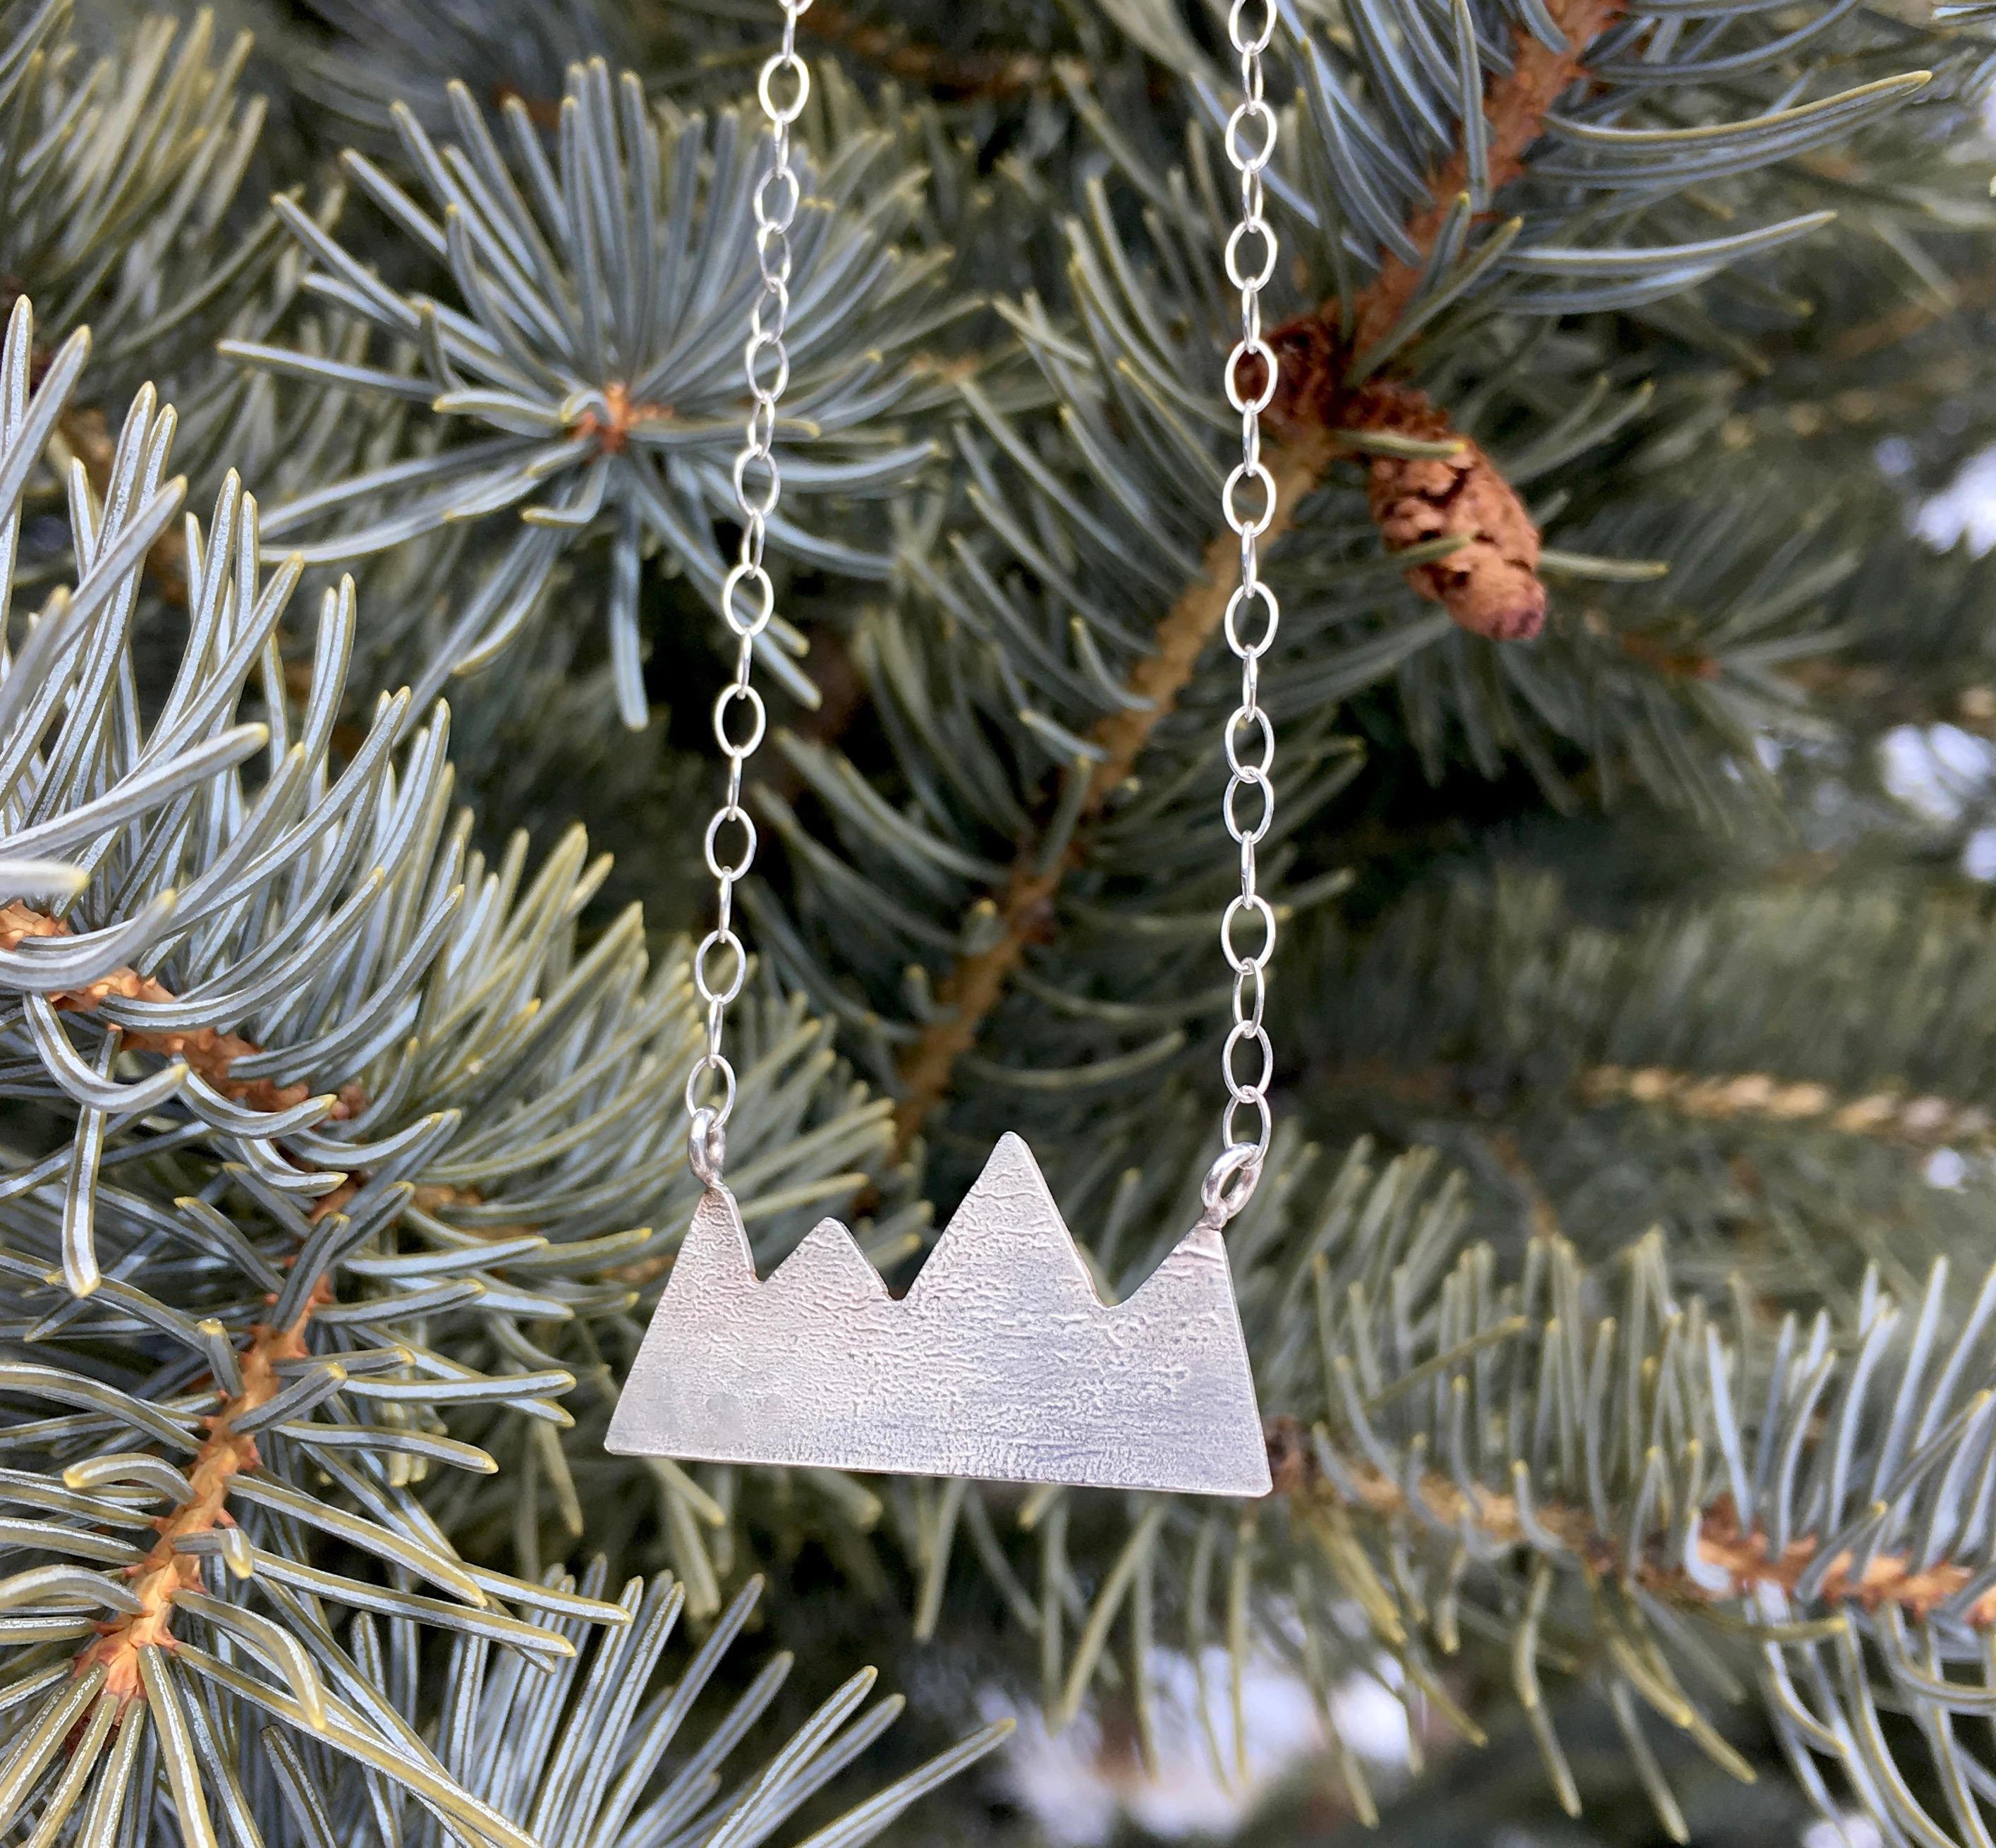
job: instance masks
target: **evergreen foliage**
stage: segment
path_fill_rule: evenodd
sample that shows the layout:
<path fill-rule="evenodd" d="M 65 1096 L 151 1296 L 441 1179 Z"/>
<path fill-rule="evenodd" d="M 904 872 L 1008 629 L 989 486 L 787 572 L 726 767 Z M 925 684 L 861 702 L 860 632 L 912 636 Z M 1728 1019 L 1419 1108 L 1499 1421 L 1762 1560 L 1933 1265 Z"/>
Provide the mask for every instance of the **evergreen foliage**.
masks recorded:
<path fill-rule="evenodd" d="M 608 1456 L 601 1433 L 696 1196 L 678 1098 L 700 1024 L 688 941 L 753 286 L 748 201 L 766 146 L 742 107 L 775 25 L 754 9 L 322 0 L 173 18 L 105 0 L 0 5 L 0 1836 L 98 1845 L 996 1840 L 987 1709 L 1038 1702 L 1054 1726 L 1126 1723 L 1142 1763 L 1168 1756 L 1179 1671 L 1196 1688 L 1202 1750 L 1244 1784 L 1256 1665 L 1275 1660 L 1326 1727 L 1334 1803 L 1390 1834 L 1446 1802 L 1457 1742 L 1529 1736 L 1538 1789 L 1725 1839 L 1710 1780 L 1761 1780 L 1768 1829 L 1864 1817 L 1892 1846 L 1987 1844 L 1996 1788 L 1996 567 L 1912 528 L 1994 432 L 1986 8 L 1762 0 L 1292 0 L 1270 52 L 1282 115 L 1267 545 L 1285 615 L 1261 683 L 1277 730 L 1280 1130 L 1230 1243 L 1277 1492 L 1266 1503 L 681 1466 Z M 1031 1141 L 1105 1289 L 1124 1293 L 1195 1217 L 1214 1152 L 1224 972 L 1212 937 L 1235 866 L 1218 816 L 1228 419 L 1225 13 L 1203 0 L 851 7 L 815 0 L 785 404 L 756 969 L 731 1023 L 730 1179 L 762 1262 L 824 1211 L 904 1277 L 1001 1130 Z M 1389 1686 L 1429 1764 L 1403 1790 L 1337 1726 L 1345 1691 Z M 1909 801 L 1905 766 L 1939 752 L 1967 767 Z M 892 1652 L 913 1712 L 848 1654 Z"/>

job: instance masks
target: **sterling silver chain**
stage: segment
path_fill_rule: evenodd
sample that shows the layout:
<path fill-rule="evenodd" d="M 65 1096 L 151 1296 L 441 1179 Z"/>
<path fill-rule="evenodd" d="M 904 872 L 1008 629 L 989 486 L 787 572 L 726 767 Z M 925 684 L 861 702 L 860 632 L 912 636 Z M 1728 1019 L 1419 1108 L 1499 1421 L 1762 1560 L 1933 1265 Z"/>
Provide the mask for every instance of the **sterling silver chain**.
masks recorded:
<path fill-rule="evenodd" d="M 1276 517 L 1277 484 L 1261 459 L 1260 415 L 1272 402 L 1278 382 L 1277 356 L 1262 336 L 1260 291 L 1272 277 L 1278 256 L 1275 233 L 1265 219 L 1263 173 L 1275 149 L 1278 119 L 1265 97 L 1262 57 L 1276 26 L 1276 0 L 1233 0 L 1228 29 L 1239 58 L 1243 101 L 1228 119 L 1224 138 L 1228 157 L 1240 174 L 1241 214 L 1225 246 L 1225 272 L 1240 292 L 1241 336 L 1225 362 L 1224 384 L 1229 404 L 1241 415 L 1241 458 L 1222 489 L 1223 517 L 1240 539 L 1240 580 L 1225 610 L 1224 632 L 1241 666 L 1241 698 L 1223 732 L 1230 779 L 1222 805 L 1225 827 L 1239 848 L 1241 890 L 1222 914 L 1221 945 L 1233 975 L 1233 1024 L 1223 1047 L 1222 1069 L 1230 1099 L 1222 1115 L 1223 1152 L 1206 1178 L 1203 1197 L 1208 1210 L 1223 1221 L 1245 1204 L 1258 1182 L 1272 1137 L 1272 1048 L 1265 1022 L 1268 970 L 1277 937 L 1276 914 L 1258 888 L 1257 849 L 1274 820 L 1273 726 L 1258 697 L 1259 664 L 1275 638 L 1280 615 L 1276 596 L 1260 576 L 1258 542 Z M 1255 810 L 1243 818 L 1243 792 L 1254 791 Z M 1253 495 L 1247 511 L 1240 504 L 1244 488 Z M 1243 1110 L 1253 1113 L 1244 1132 L 1239 1119 Z M 1250 29 L 1249 11 L 1258 9 L 1259 22 Z M 1236 938 L 1248 931 L 1248 948 Z"/>
<path fill-rule="evenodd" d="M 810 71 L 796 50 L 797 22 L 812 0 L 779 0 L 783 16 L 780 46 L 761 67 L 757 94 L 771 130 L 771 160 L 752 196 L 761 289 L 752 309 L 743 364 L 752 401 L 732 477 L 742 525 L 738 560 L 722 583 L 721 611 L 738 643 L 733 678 L 717 698 L 712 716 L 715 737 L 728 766 L 725 796 L 705 831 L 704 858 L 718 887 L 718 921 L 693 956 L 693 981 L 705 1009 L 705 1044 L 685 1083 L 691 1165 L 703 1182 L 718 1183 L 725 1158 L 724 1129 L 737 1097 L 737 1075 L 721 1048 L 726 1012 L 746 981 L 747 952 L 733 924 L 734 890 L 754 862 L 758 831 L 742 799 L 745 765 L 762 740 L 767 721 L 764 701 L 750 683 L 755 642 L 773 617 L 775 590 L 763 563 L 767 522 L 778 506 L 782 483 L 774 444 L 778 403 L 788 384 L 790 363 L 786 346 L 792 260 L 790 234 L 800 201 L 801 184 L 791 162 L 791 129 L 809 98 Z M 724 858 L 722 835 L 732 828 L 737 858 Z M 718 984 L 710 963 L 722 951 L 729 958 Z"/>
<path fill-rule="evenodd" d="M 1242 669 L 1241 697 L 1223 734 L 1230 779 L 1222 805 L 1225 826 L 1240 850 L 1241 891 L 1222 914 L 1221 945 L 1233 975 L 1233 1023 L 1221 1055 L 1229 1100 L 1222 1118 L 1223 1151 L 1204 1182 L 1206 1206 L 1223 1221 L 1244 1205 L 1258 1183 L 1271 1140 L 1273 1051 L 1265 1024 L 1267 972 L 1278 933 L 1275 910 L 1258 888 L 1257 849 L 1274 821 L 1274 730 L 1258 697 L 1259 662 L 1273 644 L 1280 618 L 1277 598 L 1260 576 L 1258 542 L 1276 517 L 1277 484 L 1261 458 L 1259 415 L 1272 402 L 1278 382 L 1277 356 L 1262 336 L 1260 292 L 1274 276 L 1278 247 L 1265 212 L 1264 171 L 1275 151 L 1278 120 L 1265 95 L 1262 57 L 1276 26 L 1276 0 L 1233 0 L 1228 29 L 1239 57 L 1243 100 L 1226 125 L 1225 149 L 1241 179 L 1241 215 L 1224 246 L 1227 276 L 1240 292 L 1241 336 L 1224 365 L 1227 400 L 1241 416 L 1241 459 L 1222 489 L 1223 514 L 1240 539 L 1240 580 L 1225 610 L 1224 634 Z M 775 590 L 763 563 L 767 521 L 777 508 L 782 481 L 773 449 L 777 405 L 789 380 L 790 237 L 802 191 L 790 159 L 790 131 L 809 98 L 809 69 L 796 50 L 797 22 L 812 0 L 783 0 L 781 46 L 762 67 L 757 94 L 771 129 L 772 161 L 752 194 L 761 291 L 753 307 L 743 362 L 752 403 L 733 478 L 743 526 L 738 559 L 722 586 L 722 613 L 738 642 L 735 675 L 714 706 L 714 736 L 728 766 L 725 796 L 705 831 L 705 859 L 718 888 L 718 921 L 693 956 L 693 983 L 705 1008 L 705 1042 L 686 1080 L 691 1165 L 704 1181 L 718 1182 L 724 1160 L 724 1128 L 737 1096 L 736 1073 L 721 1049 L 726 1012 L 746 981 L 747 952 L 733 925 L 734 888 L 753 864 L 758 834 L 742 799 L 744 767 L 766 732 L 765 704 L 751 683 L 754 643 L 773 616 Z M 722 835 L 738 829 L 737 858 L 723 858 Z M 1241 810 L 1245 790 L 1258 797 L 1256 812 L 1244 819 Z M 728 958 L 718 985 L 711 963 L 724 951 Z M 1241 494 L 1251 486 L 1256 503 L 1243 511 Z"/>

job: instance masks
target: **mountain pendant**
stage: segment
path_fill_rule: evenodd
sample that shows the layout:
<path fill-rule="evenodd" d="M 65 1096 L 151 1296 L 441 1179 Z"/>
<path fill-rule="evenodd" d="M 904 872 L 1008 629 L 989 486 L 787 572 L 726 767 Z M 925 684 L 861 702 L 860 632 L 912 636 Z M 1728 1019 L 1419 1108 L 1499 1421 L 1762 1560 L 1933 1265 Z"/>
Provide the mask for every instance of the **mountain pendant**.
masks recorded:
<path fill-rule="evenodd" d="M 700 1203 L 613 1417 L 606 1447 L 615 1453 L 776 1465 L 1259 1497 L 1272 1487 L 1261 1426 L 1218 1218 L 1210 1210 L 1124 1303 L 1102 1302 L 1029 1148 L 1005 1134 L 903 1299 L 894 1299 L 842 1223 L 822 1220 L 766 1281 L 758 1281 L 737 1204 L 724 1186 L 710 1186 Z"/>

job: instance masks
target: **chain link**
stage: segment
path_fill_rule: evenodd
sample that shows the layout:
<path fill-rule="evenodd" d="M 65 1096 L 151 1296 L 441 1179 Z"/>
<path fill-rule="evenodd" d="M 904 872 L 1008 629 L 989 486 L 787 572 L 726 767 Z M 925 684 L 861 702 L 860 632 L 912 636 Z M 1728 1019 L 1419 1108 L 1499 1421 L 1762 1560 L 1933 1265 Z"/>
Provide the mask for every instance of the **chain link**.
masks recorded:
<path fill-rule="evenodd" d="M 1220 938 L 1233 979 L 1233 1024 L 1223 1047 L 1221 1063 L 1229 1100 L 1222 1117 L 1223 1152 L 1204 1182 L 1204 1204 L 1223 1221 L 1243 1207 L 1257 1186 L 1272 1137 L 1272 1046 L 1265 1025 L 1267 972 L 1277 939 L 1276 914 L 1258 889 L 1257 848 L 1274 821 L 1274 729 L 1258 697 L 1259 664 L 1274 642 L 1280 617 L 1277 598 L 1260 576 L 1258 541 L 1276 516 L 1277 484 L 1261 457 L 1260 415 L 1272 402 L 1278 379 L 1276 353 L 1263 337 L 1259 292 L 1273 276 L 1278 257 L 1275 232 L 1265 218 L 1264 170 L 1275 152 L 1278 119 L 1265 97 L 1262 58 L 1277 23 L 1276 0 L 1232 0 L 1229 34 L 1239 57 L 1242 101 L 1227 122 L 1226 153 L 1240 175 L 1241 214 L 1224 247 L 1225 273 L 1240 292 L 1241 336 L 1224 363 L 1227 400 L 1241 417 L 1241 458 L 1222 488 L 1223 515 L 1240 539 L 1239 582 L 1224 611 L 1225 638 L 1241 665 L 1241 700 L 1227 722 L 1223 742 L 1230 778 L 1222 804 L 1224 826 L 1239 848 L 1241 891 L 1223 911 Z"/>
<path fill-rule="evenodd" d="M 733 676 L 717 698 L 713 711 L 714 735 L 728 766 L 725 795 L 705 831 L 705 859 L 718 890 L 717 921 L 693 958 L 693 981 L 705 1010 L 705 1043 L 685 1082 L 691 1165 L 704 1182 L 718 1183 L 724 1160 L 724 1128 L 737 1097 L 737 1075 L 721 1048 L 727 1008 L 741 992 L 748 972 L 745 948 L 733 926 L 734 889 L 753 865 L 759 836 L 742 799 L 745 766 L 762 739 L 767 723 L 764 703 L 750 682 L 755 642 L 774 615 L 774 587 L 763 562 L 767 524 L 780 499 L 781 476 L 774 449 L 778 404 L 787 385 L 790 366 L 786 346 L 792 262 L 790 235 L 801 199 L 801 182 L 791 163 L 791 130 L 809 98 L 810 73 L 796 47 L 797 23 L 812 0 L 779 0 L 783 18 L 780 46 L 762 66 L 756 91 L 771 132 L 771 160 L 752 194 L 761 288 L 752 310 L 743 364 L 751 402 L 732 478 L 742 527 L 738 557 L 721 586 L 721 612 L 738 644 Z"/>

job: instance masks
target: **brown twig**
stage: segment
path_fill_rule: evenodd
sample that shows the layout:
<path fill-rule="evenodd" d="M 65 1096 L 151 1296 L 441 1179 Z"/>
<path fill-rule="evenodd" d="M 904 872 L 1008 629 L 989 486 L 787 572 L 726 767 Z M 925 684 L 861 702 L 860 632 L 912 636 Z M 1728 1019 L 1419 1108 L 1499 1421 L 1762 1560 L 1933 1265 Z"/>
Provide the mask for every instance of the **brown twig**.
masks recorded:
<path fill-rule="evenodd" d="M 207 1083 L 232 1100 L 260 1112 L 275 1113 L 294 1107 L 313 1095 L 310 1086 L 302 1082 L 280 1086 L 266 1079 L 239 1079 L 230 1075 L 233 1061 L 263 1050 L 241 1036 L 211 1027 L 158 1031 L 138 1028 L 120 1028 L 123 1050 L 151 1052 L 182 1060 Z M 52 995 L 50 1002 L 57 1011 L 93 1013 L 109 997 L 159 1003 L 172 1003 L 177 997 L 158 980 L 126 966 L 82 986 Z M 16 900 L 0 906 L 0 950 L 12 950 L 26 938 L 71 935 L 69 925 Z M 362 1102 L 357 1089 L 343 1088 L 331 1116 L 339 1120 L 354 1113 Z"/>
<path fill-rule="evenodd" d="M 1237 546 L 1227 533 L 1207 548 L 1200 574 L 1162 618 L 1151 652 L 1137 663 L 1127 687 L 1144 703 L 1106 715 L 1090 736 L 1103 755 L 1092 775 L 1069 852 L 1051 866 L 1042 866 L 1031 843 L 1021 845 L 1003 888 L 990 896 L 998 926 L 986 947 L 960 957 L 938 988 L 940 1007 L 901 1058 L 893 1159 L 897 1160 L 949 1089 L 957 1060 L 972 1047 L 1031 945 L 1053 934 L 1056 896 L 1069 871 L 1086 858 L 1089 834 L 1110 797 L 1127 781 L 1159 723 L 1169 714 L 1219 626 L 1233 587 Z M 1363 427 L 1365 415 L 1412 415 L 1418 394 L 1379 389 L 1346 397 L 1337 382 L 1346 346 L 1336 331 L 1341 318 L 1335 304 L 1270 336 L 1276 342 L 1285 391 L 1267 419 L 1272 439 L 1264 458 L 1277 484 L 1278 511 L 1265 544 L 1279 538 L 1339 453 L 1338 430 Z M 1553 0 L 1554 12 L 1568 30 L 1568 48 L 1554 54 L 1522 31 L 1516 37 L 1513 71 L 1490 83 L 1485 100 L 1492 187 L 1516 178 L 1553 102 L 1581 74 L 1585 47 L 1619 13 L 1624 0 Z M 1395 325 L 1411 298 L 1419 270 L 1389 253 L 1373 282 L 1353 305 L 1358 345 Z M 1443 484 L 1402 481 L 1408 490 L 1446 508 L 1471 487 L 1480 525 L 1486 523 L 1495 471 L 1478 450 Z M 1430 252 L 1466 181 L 1466 160 L 1458 154 L 1433 177 L 1430 202 L 1407 227 L 1420 250 Z M 1523 542 L 1507 514 L 1493 552 L 1511 582 Z M 1477 607 L 1498 609 L 1503 597 L 1478 590 Z M 1406 492 L 1389 497 L 1412 519 Z M 1537 561 L 1537 532 L 1530 533 L 1530 563 Z"/>
<path fill-rule="evenodd" d="M 956 102 L 983 98 L 1002 99 L 1045 87 L 1051 79 L 1052 66 L 1048 59 L 1028 52 L 955 53 L 911 39 L 903 29 L 869 23 L 833 0 L 818 0 L 800 18 L 800 23 L 805 30 L 890 75 Z"/>
<path fill-rule="evenodd" d="M 1763 1072 L 1712 1077 L 1653 1066 L 1633 1069 L 1605 1065 L 1589 1069 L 1581 1080 L 1582 1100 L 1596 1106 L 1626 1100 L 1704 1120 L 1805 1124 L 1854 1136 L 1925 1148 L 1987 1140 L 1996 1123 L 1988 1110 L 1935 1095 L 1908 1096 L 1879 1090 L 1853 1099 L 1839 1096 L 1828 1086 L 1812 1081 L 1786 1081 Z"/>
<path fill-rule="evenodd" d="M 305 1330 L 315 1309 L 331 1299 L 330 1284 L 322 1278 L 296 1319 L 284 1328 L 255 1324 L 240 1357 L 241 1386 L 206 1423 L 207 1434 L 187 1473 L 192 1492 L 173 1512 L 155 1522 L 160 1537 L 143 1561 L 127 1569 L 141 1608 L 98 1626 L 98 1636 L 77 1658 L 79 1673 L 101 1664 L 108 1669 L 106 1690 L 125 1702 L 143 1694 L 137 1651 L 146 1647 L 173 1647 L 170 1626 L 174 1601 L 181 1592 L 200 1587 L 199 1561 L 179 1550 L 179 1540 L 232 1523 L 225 1506 L 232 1478 L 260 1464 L 256 1440 L 234 1428 L 243 1418 L 269 1401 L 284 1384 L 277 1365 L 307 1357 Z M 270 1113 L 292 1107 L 311 1095 L 309 1086 L 234 1079 L 232 1062 L 262 1049 L 242 1036 L 206 1027 L 166 1032 L 123 1029 L 122 1048 L 179 1058 L 219 1092 L 250 1109 Z M 166 986 L 126 966 L 82 986 L 51 996 L 51 1005 L 59 1011 L 94 1012 L 110 996 L 158 1003 L 176 999 Z M 25 939 L 72 934 L 68 924 L 14 900 L 0 907 L 0 949 L 12 949 Z M 343 1086 L 331 1115 L 342 1119 L 365 1106 L 358 1086 Z M 352 1179 L 315 1203 L 315 1219 L 344 1204 L 356 1187 Z"/>
<path fill-rule="evenodd" d="M 144 1647 L 174 1647 L 170 1625 L 175 1601 L 181 1592 L 201 1588 L 199 1557 L 180 1550 L 180 1541 L 233 1523 L 225 1505 L 233 1478 L 260 1466 L 256 1439 L 235 1430 L 236 1423 L 273 1398 L 284 1384 L 278 1364 L 307 1357 L 305 1330 L 315 1309 L 331 1299 L 330 1287 L 323 1279 L 297 1318 L 286 1328 L 255 1325 L 240 1359 L 242 1386 L 207 1423 L 207 1434 L 187 1473 L 192 1492 L 172 1512 L 156 1520 L 159 1538 L 143 1562 L 127 1568 L 132 1592 L 142 1608 L 98 1625 L 97 1638 L 79 1654 L 75 1665 L 79 1674 L 101 1664 L 107 1669 L 106 1691 L 126 1702 L 143 1694 L 137 1653 Z"/>
<path fill-rule="evenodd" d="M 1511 73 L 1488 86 L 1485 109 L 1490 191 L 1494 193 L 1523 175 L 1526 154 L 1542 133 L 1546 116 L 1562 93 L 1585 73 L 1585 55 L 1594 39 L 1621 16 L 1626 0 L 1564 0 L 1550 10 L 1568 36 L 1566 47 L 1555 52 L 1521 29 L 1513 35 L 1514 65 Z M 1406 311 L 1420 280 L 1422 263 L 1388 252 L 1378 274 L 1356 306 L 1354 344 L 1363 349 L 1389 332 Z M 1469 181 L 1467 157 L 1460 150 L 1431 177 L 1429 205 L 1406 226 L 1410 239 L 1424 261 Z"/>
<path fill-rule="evenodd" d="M 1927 328 L 1959 312 L 1984 308 L 1996 300 L 1996 267 L 1950 281 L 1950 294 L 1943 298 L 1929 291 L 1894 311 L 1845 330 L 1829 342 L 1827 351 L 1832 360 L 1845 361 L 1861 358 L 1904 342 Z"/>
<path fill-rule="evenodd" d="M 1269 1421 L 1266 1435 L 1276 1491 L 1306 1509 L 1332 1502 L 1390 1522 L 1412 1515 L 1416 1495 L 1427 1519 L 1452 1530 L 1467 1523 L 1500 1545 L 1519 1546 L 1527 1543 L 1526 1526 L 1515 1499 L 1472 1481 L 1465 1485 L 1443 1472 L 1424 1473 L 1413 1490 L 1365 1461 L 1340 1454 L 1340 1485 L 1335 1489 L 1320 1470 L 1299 1420 L 1279 1416 Z M 1722 1495 L 1702 1511 L 1698 1543 L 1701 1561 L 1727 1574 L 1724 1588 L 1703 1586 L 1661 1557 L 1646 1556 L 1639 1563 L 1635 1578 L 1643 1588 L 1681 1602 L 1709 1604 L 1747 1596 L 1760 1587 L 1793 1593 L 1821 1550 L 1819 1536 L 1798 1536 L 1777 1553 L 1760 1527 L 1743 1530 L 1729 1495 Z M 1946 1560 L 1919 1567 L 1905 1554 L 1874 1554 L 1857 1572 L 1851 1554 L 1837 1555 L 1823 1575 L 1815 1597 L 1826 1605 L 1853 1603 L 1868 1612 L 1890 1605 L 1922 1619 L 1959 1593 L 1973 1576 L 1967 1566 Z M 1602 1577 L 1626 1577 L 1626 1557 L 1620 1542 L 1601 1533 L 1586 1511 L 1570 1504 L 1540 1501 L 1533 1506 L 1531 1520 Z M 1964 1620 L 1975 1627 L 1996 1626 L 1996 1591 L 1990 1591 L 1969 1605 Z"/>
<path fill-rule="evenodd" d="M 593 409 L 584 409 L 568 427 L 575 434 L 595 439 L 598 449 L 605 454 L 620 453 L 626 446 L 632 425 L 641 421 L 662 421 L 672 416 L 670 404 L 632 401 L 624 382 L 613 380 L 604 387 L 606 414 L 601 416 Z"/>
<path fill-rule="evenodd" d="M 895 1114 L 896 1140 L 890 1160 L 896 1162 L 948 1087 L 957 1060 L 974 1045 L 984 1022 L 1001 998 L 1030 943 L 1051 937 L 1054 927 L 1054 900 L 1068 872 L 1086 857 L 1089 834 L 1111 795 L 1127 781 L 1158 723 L 1172 711 L 1223 617 L 1232 588 L 1238 544 L 1230 532 L 1215 539 L 1207 550 L 1202 574 L 1178 600 L 1157 629 L 1152 651 L 1138 662 L 1126 683 L 1147 705 L 1115 711 L 1097 722 L 1090 739 L 1103 754 L 1091 776 L 1069 851 L 1051 866 L 1042 866 L 1031 844 L 1021 846 L 1004 888 L 994 896 L 998 927 L 986 948 L 961 956 L 938 991 L 941 1006 L 900 1062 L 901 1093 Z M 1263 542 L 1271 544 L 1292 525 L 1298 504 L 1320 480 L 1334 450 L 1327 432 L 1303 429 L 1277 439 L 1263 456 L 1276 483 L 1278 508 Z"/>
<path fill-rule="evenodd" d="M 1722 670 L 1717 657 L 1701 649 L 1678 647 L 1657 636 L 1639 630 L 1615 630 L 1596 613 L 1591 612 L 1581 620 L 1589 633 L 1609 637 L 1626 659 L 1666 681 L 1713 680 L 1720 677 Z"/>
<path fill-rule="evenodd" d="M 1815 1081 L 1784 1079 L 1763 1072 L 1711 1075 L 1654 1066 L 1634 1068 L 1602 1064 L 1585 1069 L 1574 1080 L 1574 1093 L 1580 1107 L 1592 1109 L 1632 1103 L 1703 1121 L 1806 1127 L 1927 1151 L 1943 1146 L 1987 1144 L 1996 1130 L 1996 1113 L 1981 1106 L 1932 1094 L 1912 1096 L 1881 1089 L 1851 1098 Z M 1474 1109 L 1478 1088 L 1477 1077 L 1467 1069 L 1440 1063 L 1406 1069 L 1369 1061 L 1318 1069 L 1312 1073 L 1312 1089 L 1322 1093 L 1383 1098 L 1419 1109 Z"/>

